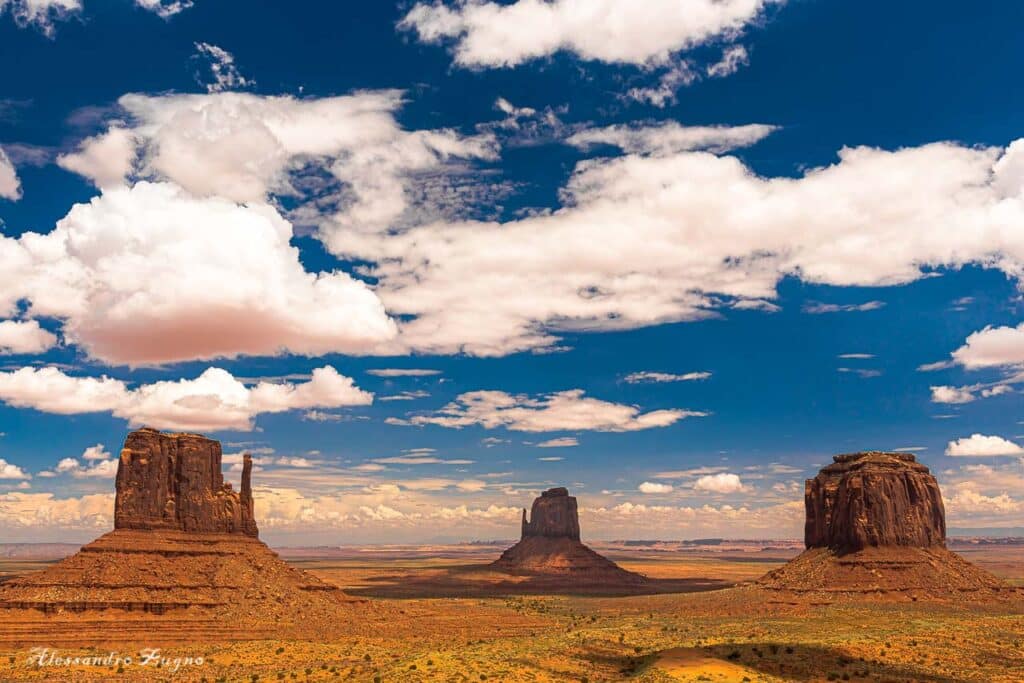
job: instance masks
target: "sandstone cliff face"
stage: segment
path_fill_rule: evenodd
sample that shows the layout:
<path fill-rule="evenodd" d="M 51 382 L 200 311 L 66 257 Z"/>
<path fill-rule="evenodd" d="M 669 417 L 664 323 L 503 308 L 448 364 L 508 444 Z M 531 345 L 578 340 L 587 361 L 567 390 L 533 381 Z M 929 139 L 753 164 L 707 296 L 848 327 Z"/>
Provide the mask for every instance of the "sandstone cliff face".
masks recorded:
<path fill-rule="evenodd" d="M 569 496 L 567 488 L 559 487 L 547 490 L 533 502 L 529 522 L 524 509 L 522 524 L 522 538 L 541 536 L 546 537 L 565 537 L 576 541 L 580 541 L 580 532 L 577 501 L 575 497 Z"/>
<path fill-rule="evenodd" d="M 913 455 L 902 453 L 866 452 L 834 456 L 834 463 L 824 468 L 815 478 L 807 480 L 805 490 L 806 521 L 805 530 L 805 544 L 807 548 L 828 548 L 841 554 L 855 552 L 872 547 L 898 546 L 923 548 L 944 547 L 946 530 L 944 508 L 938 484 L 928 468 L 916 462 Z"/>
<path fill-rule="evenodd" d="M 256 537 L 258 532 L 254 517 L 251 489 L 251 457 L 244 456 L 241 492 L 233 491 L 231 485 L 224 482 L 221 467 L 222 452 L 219 442 L 194 434 L 165 434 L 153 429 L 144 428 L 129 434 L 121 452 L 116 481 L 115 529 L 147 529 L 198 532 L 236 533 Z"/>

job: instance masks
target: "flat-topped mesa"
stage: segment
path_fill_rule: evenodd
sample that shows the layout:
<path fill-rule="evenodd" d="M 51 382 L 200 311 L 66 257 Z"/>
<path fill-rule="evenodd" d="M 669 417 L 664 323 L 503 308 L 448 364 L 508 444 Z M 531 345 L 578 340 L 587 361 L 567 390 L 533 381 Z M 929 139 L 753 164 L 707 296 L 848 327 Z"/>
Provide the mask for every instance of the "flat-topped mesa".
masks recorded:
<path fill-rule="evenodd" d="M 807 548 L 828 548 L 840 554 L 856 552 L 867 548 L 897 546 L 924 548 L 944 547 L 946 530 L 944 508 L 938 483 L 927 467 L 917 462 L 911 454 L 871 451 L 833 456 L 834 463 L 825 467 L 815 478 L 806 481 L 805 492 L 806 519 L 805 544 Z"/>
<path fill-rule="evenodd" d="M 565 537 L 576 541 L 580 541 L 580 530 L 577 501 L 575 497 L 569 496 L 567 488 L 557 487 L 545 491 L 533 502 L 529 521 L 527 521 L 526 510 L 523 510 L 522 527 L 522 538 L 533 537 Z"/>
<path fill-rule="evenodd" d="M 129 433 L 121 452 L 116 481 L 115 516 L 115 529 L 156 530 L 174 530 L 188 532 L 234 533 L 257 537 L 258 531 L 254 516 L 251 482 L 252 459 L 247 453 L 243 459 L 241 491 L 236 493 L 229 483 L 224 482 L 221 469 L 222 453 L 220 442 L 195 434 L 166 434 L 148 427 Z"/>

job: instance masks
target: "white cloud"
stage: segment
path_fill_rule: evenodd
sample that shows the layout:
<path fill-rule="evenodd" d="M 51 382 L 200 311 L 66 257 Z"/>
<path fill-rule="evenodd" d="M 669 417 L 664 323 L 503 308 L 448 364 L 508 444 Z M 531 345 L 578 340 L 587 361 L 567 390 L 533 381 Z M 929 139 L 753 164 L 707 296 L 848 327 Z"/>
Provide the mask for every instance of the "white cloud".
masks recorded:
<path fill-rule="evenodd" d="M 1007 193 L 994 169 L 1006 150 L 937 143 L 893 152 L 866 147 L 841 149 L 837 164 L 805 171 L 800 178 L 758 176 L 736 158 L 696 152 L 651 156 L 633 154 L 582 161 L 562 192 L 563 208 L 509 222 L 441 222 L 375 237 L 337 232 L 328 244 L 335 252 L 377 262 L 367 273 L 380 279 L 376 291 L 392 314 L 409 317 L 401 324 L 400 349 L 428 353 L 466 353 L 487 356 L 558 346 L 558 330 L 619 330 L 671 322 L 704 319 L 738 300 L 771 300 L 781 277 L 796 276 L 806 282 L 839 286 L 892 286 L 920 279 L 932 268 L 958 268 L 971 263 L 998 269 L 1015 278 L 1024 273 L 1024 197 Z M 880 301 L 848 305 L 826 304 L 810 307 L 813 312 L 878 309 Z"/>
<path fill-rule="evenodd" d="M 362 352 L 394 335 L 394 326 L 376 295 L 363 283 L 340 271 L 311 273 L 302 268 L 297 249 L 290 244 L 293 229 L 270 205 L 253 203 L 244 206 L 219 198 L 196 199 L 174 185 L 144 183 L 107 191 L 87 204 L 77 204 L 49 235 L 27 233 L 17 240 L 0 237 L 0 286 L 0 314 L 13 309 L 20 298 L 31 301 L 30 314 L 62 318 L 65 341 L 79 345 L 95 358 L 111 364 L 145 365 L 243 355 L 275 355 L 286 352 L 314 356 L 331 352 Z"/>
<path fill-rule="evenodd" d="M 21 198 L 22 194 L 20 182 L 15 169 L 9 158 L 1 146 L 0 149 L 0 198 L 4 198 L 12 201 L 16 201 Z M 3 0 L 0 0 L 0 11 L 3 7 Z"/>
<path fill-rule="evenodd" d="M 672 54 L 737 34 L 760 17 L 773 0 L 695 0 L 681 4 L 678 0 L 647 0 L 639 4 L 630 0 L 555 0 L 551 2 L 518 0 L 510 4 L 491 2 L 460 2 L 454 5 L 417 3 L 400 23 L 399 28 L 415 31 L 421 41 L 428 43 L 454 42 L 455 63 L 464 67 L 508 67 L 563 51 L 571 52 L 583 59 L 615 63 L 628 63 L 647 66 L 666 63 Z"/>
<path fill-rule="evenodd" d="M 847 353 L 843 354 L 839 354 L 838 358 L 843 359 L 851 359 L 862 360 L 871 359 L 875 358 L 875 354 L 861 353 Z"/>
<path fill-rule="evenodd" d="M 704 371 L 679 374 L 645 371 L 631 373 L 624 378 L 627 383 L 635 384 L 638 383 L 661 383 L 702 380 L 710 378 L 712 373 Z"/>
<path fill-rule="evenodd" d="M 492 135 L 464 137 L 451 130 L 404 131 L 393 116 L 404 100 L 402 91 L 366 91 L 353 95 L 314 99 L 223 92 L 200 95 L 151 96 L 128 94 L 117 100 L 127 121 L 113 121 L 110 129 L 123 128 L 122 141 L 130 134 L 137 147 L 126 146 L 119 159 L 94 154 L 93 165 L 83 160 L 75 170 L 93 179 L 102 174 L 94 167 L 131 169 L 130 160 L 138 155 L 142 160 L 134 179 L 163 179 L 172 181 L 199 197 L 217 196 L 239 202 L 265 201 L 269 194 L 299 195 L 294 174 L 316 170 L 335 183 L 318 192 L 316 200 L 339 206 L 331 210 L 305 205 L 319 224 L 327 213 L 338 228 L 381 231 L 391 226 L 413 207 L 412 176 L 442 169 L 453 159 L 495 158 L 496 146 Z"/>
<path fill-rule="evenodd" d="M 0 400 L 16 407 L 25 407 L 56 414 L 74 414 L 107 412 L 129 421 L 130 425 L 189 431 L 251 430 L 256 415 L 311 408 L 367 405 L 372 402 L 372 395 L 357 388 L 351 379 L 338 374 L 334 368 L 327 366 L 313 371 L 311 380 L 301 384 L 274 384 L 262 381 L 250 389 L 223 369 L 209 368 L 194 380 L 162 381 L 130 388 L 122 381 L 106 377 L 72 377 L 55 368 L 26 368 L 0 374 Z"/>
<path fill-rule="evenodd" d="M 18 466 L 12 464 L 1 458 L 0 459 L 0 479 L 15 479 L 22 480 L 31 478 L 29 474 L 28 474 Z"/>
<path fill-rule="evenodd" d="M 139 7 L 155 13 L 162 18 L 167 19 L 193 6 L 193 0 L 135 0 L 135 4 Z"/>
<path fill-rule="evenodd" d="M 667 484 L 648 482 L 645 481 L 638 486 L 639 491 L 646 494 L 660 494 L 672 492 L 674 486 Z"/>
<path fill-rule="evenodd" d="M 55 335 L 41 327 L 36 320 L 21 321 L 7 320 L 0 322 L 0 355 L 19 355 L 40 354 L 54 347 L 59 342 Z"/>
<path fill-rule="evenodd" d="M 39 530 L 44 529 L 54 532 L 65 533 L 70 530 L 108 530 L 113 523 L 114 493 L 86 495 L 76 498 L 56 498 L 54 493 L 33 493 L 11 492 L 6 494 L 0 494 L 0 523 L 8 537 L 20 531 L 28 532 L 22 539 L 39 541 Z"/>
<path fill-rule="evenodd" d="M 652 86 L 630 88 L 626 93 L 625 97 L 642 103 L 646 103 L 659 108 L 663 108 L 677 102 L 677 93 L 681 89 L 689 86 L 700 80 L 700 74 L 689 59 L 679 59 L 661 74 L 656 85 Z"/>
<path fill-rule="evenodd" d="M 433 449 L 425 449 L 422 451 L 411 451 L 406 455 L 385 457 L 372 459 L 374 463 L 383 464 L 420 465 L 434 464 L 463 465 L 474 464 L 475 461 L 466 459 L 444 459 L 428 455 L 416 455 L 417 452 L 432 452 Z"/>
<path fill-rule="evenodd" d="M 872 378 L 880 376 L 883 374 L 881 370 L 858 368 L 840 367 L 836 370 L 841 373 L 854 374 L 862 378 Z"/>
<path fill-rule="evenodd" d="M 41 472 L 40 476 L 50 477 L 60 474 L 70 475 L 75 478 L 100 478 L 111 479 L 116 476 L 119 461 L 115 459 L 91 458 L 97 461 L 84 465 L 76 458 L 69 457 L 60 460 L 51 472 Z M 87 459 L 95 454 L 89 452 L 93 449 L 87 449 L 83 456 Z"/>
<path fill-rule="evenodd" d="M 52 36 L 54 32 L 54 22 L 65 19 L 70 15 L 81 10 L 81 0 L 0 0 L 0 13 L 9 12 L 19 27 L 34 26 L 47 35 Z"/>
<path fill-rule="evenodd" d="M 668 426 L 682 419 L 693 416 L 704 416 L 708 413 L 686 410 L 658 410 L 642 414 L 636 406 L 613 403 L 583 396 L 583 390 L 576 389 L 534 398 L 521 395 L 514 396 L 500 391 L 475 391 L 461 394 L 451 403 L 432 415 L 414 415 L 403 423 L 415 425 L 436 425 L 453 428 L 477 425 L 490 429 L 501 427 L 514 431 L 537 432 L 572 430 L 589 430 L 609 432 L 633 431 Z"/>
<path fill-rule="evenodd" d="M 819 314 L 839 312 L 860 312 L 876 310 L 885 306 L 884 302 L 878 301 L 870 301 L 860 304 L 848 304 L 844 305 L 834 304 L 829 304 L 817 302 L 806 305 L 803 309 L 804 313 L 815 314 Z"/>
<path fill-rule="evenodd" d="M 204 61 L 210 69 L 212 81 L 204 83 L 202 79 L 198 79 L 207 89 L 211 93 L 241 89 L 253 86 L 254 82 L 242 75 L 235 64 L 233 55 L 220 47 L 206 42 L 196 42 L 197 57 Z"/>
<path fill-rule="evenodd" d="M 395 401 L 410 401 L 428 397 L 430 396 L 429 392 L 419 390 L 414 391 L 404 391 L 397 394 L 378 397 L 378 400 L 386 402 Z"/>
<path fill-rule="evenodd" d="M 545 457 L 536 458 L 540 462 L 559 462 L 564 460 L 564 458 L 560 456 L 549 456 Z"/>
<path fill-rule="evenodd" d="M 575 447 L 579 445 L 579 440 L 574 437 L 561 437 L 540 442 L 534 445 L 535 447 L 542 448 L 554 448 Z"/>
<path fill-rule="evenodd" d="M 1011 385 L 999 383 L 989 385 L 979 384 L 957 387 L 943 385 L 930 387 L 932 394 L 931 402 L 949 404 L 962 404 L 971 402 L 979 398 L 988 398 L 1015 392 Z"/>
<path fill-rule="evenodd" d="M 365 371 L 371 375 L 391 378 L 398 377 L 419 377 L 440 375 L 442 371 L 430 369 L 398 369 L 386 368 L 384 369 L 372 369 Z"/>
<path fill-rule="evenodd" d="M 956 456 L 981 457 L 1019 455 L 1024 454 L 1024 448 L 1008 440 L 998 436 L 991 436 L 975 433 L 969 437 L 965 437 L 949 442 L 945 452 L 947 456 Z"/>
<path fill-rule="evenodd" d="M 139 140 L 135 132 L 119 124 L 115 124 L 102 134 L 82 140 L 77 152 L 60 155 L 57 159 L 57 164 L 62 168 L 87 178 L 100 188 L 117 187 L 133 172 L 137 158 L 137 148 Z"/>
<path fill-rule="evenodd" d="M 1024 366 L 1024 322 L 1015 327 L 1004 326 L 998 327 L 987 327 L 968 336 L 964 344 L 952 354 L 953 360 L 969 369 L 1009 366 Z"/>
<path fill-rule="evenodd" d="M 709 77 L 718 78 L 725 77 L 733 74 L 741 68 L 749 64 L 749 55 L 747 49 L 741 45 L 732 45 L 725 48 L 719 61 L 707 67 L 706 72 Z"/>
<path fill-rule="evenodd" d="M 744 486 L 739 476 L 734 473 L 721 473 L 705 475 L 698 478 L 694 484 L 694 489 L 697 490 L 721 494 L 733 493 L 744 490 Z"/>
<path fill-rule="evenodd" d="M 1012 498 L 1005 492 L 993 495 L 986 495 L 978 491 L 972 482 L 962 482 L 955 487 L 952 495 L 946 501 L 946 507 L 949 515 L 962 520 L 968 520 L 977 515 L 993 516 L 997 517 L 1004 516 L 1019 520 L 1021 514 L 1024 514 L 1024 501 Z"/>
<path fill-rule="evenodd" d="M 106 460 L 110 459 L 111 455 L 105 448 L 104 444 L 97 444 L 88 448 L 82 453 L 82 458 L 87 461 Z"/>
<path fill-rule="evenodd" d="M 619 124 L 601 128 L 592 128 L 579 131 L 566 139 L 566 143 L 585 150 L 598 145 L 611 145 L 631 154 L 667 155 L 681 152 L 703 150 L 719 153 L 723 153 L 755 144 L 776 130 L 776 126 L 753 124 L 738 126 L 684 126 L 675 121 L 670 120 L 656 124 Z"/>

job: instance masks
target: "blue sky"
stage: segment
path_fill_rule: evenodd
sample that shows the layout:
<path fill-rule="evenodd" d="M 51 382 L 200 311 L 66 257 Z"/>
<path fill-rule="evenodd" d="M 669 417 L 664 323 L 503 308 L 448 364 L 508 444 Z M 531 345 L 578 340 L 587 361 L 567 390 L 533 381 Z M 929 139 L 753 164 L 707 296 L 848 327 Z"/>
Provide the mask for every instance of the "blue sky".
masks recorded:
<path fill-rule="evenodd" d="M 1024 93 L 1013 85 L 1024 65 L 1018 30 L 1024 9 L 1011 3 L 854 4 L 807 0 L 652 0 L 640 11 L 624 0 L 583 3 L 273 3 L 147 0 L 0 0 L 0 112 L 0 540 L 85 540 L 110 527 L 115 456 L 130 425 L 201 431 L 224 441 L 229 479 L 245 448 L 258 455 L 257 510 L 265 537 L 276 543 L 404 542 L 514 537 L 520 508 L 548 485 L 568 485 L 581 499 L 584 533 L 591 538 L 796 537 L 802 533 L 802 480 L 840 451 L 909 448 L 939 475 L 953 528 L 1016 527 L 1024 520 L 1024 322 L 1024 142 L 1018 142 Z"/>

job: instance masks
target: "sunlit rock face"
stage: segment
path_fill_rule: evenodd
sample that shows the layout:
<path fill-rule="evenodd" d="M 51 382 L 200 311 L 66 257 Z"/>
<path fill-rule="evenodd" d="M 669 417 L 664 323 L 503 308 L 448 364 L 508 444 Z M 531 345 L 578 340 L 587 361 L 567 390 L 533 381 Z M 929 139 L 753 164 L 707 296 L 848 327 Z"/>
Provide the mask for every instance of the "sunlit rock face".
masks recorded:
<path fill-rule="evenodd" d="M 248 454 L 244 455 L 241 491 L 237 492 L 223 479 L 221 446 L 219 442 L 196 434 L 167 434 L 145 427 L 129 434 L 121 451 L 116 482 L 115 529 L 156 530 L 171 530 L 194 532 L 238 533 L 256 537 L 258 532 L 254 516 L 251 482 L 252 461 Z"/>

